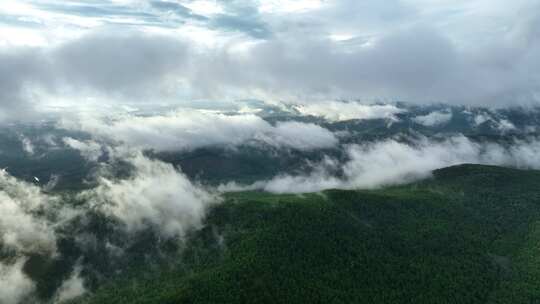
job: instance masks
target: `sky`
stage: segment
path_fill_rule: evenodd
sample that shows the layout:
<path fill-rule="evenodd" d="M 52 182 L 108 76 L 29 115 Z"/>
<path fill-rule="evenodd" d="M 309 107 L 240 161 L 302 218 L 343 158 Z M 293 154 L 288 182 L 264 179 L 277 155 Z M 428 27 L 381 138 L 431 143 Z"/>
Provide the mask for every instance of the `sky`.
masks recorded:
<path fill-rule="evenodd" d="M 537 105 L 540 100 L 540 2 L 533 0 L 429 0 L 270 0 L 152 0 L 91 0 L 81 1 L 23 0 L 3 0 L 0 9 L 0 120 L 34 117 L 45 109 L 90 106 L 103 107 L 128 104 L 181 104 L 186 102 L 255 99 L 273 103 L 280 102 L 306 104 L 330 100 L 353 99 L 365 102 L 404 101 L 415 103 L 442 103 L 501 107 L 521 105 Z"/>

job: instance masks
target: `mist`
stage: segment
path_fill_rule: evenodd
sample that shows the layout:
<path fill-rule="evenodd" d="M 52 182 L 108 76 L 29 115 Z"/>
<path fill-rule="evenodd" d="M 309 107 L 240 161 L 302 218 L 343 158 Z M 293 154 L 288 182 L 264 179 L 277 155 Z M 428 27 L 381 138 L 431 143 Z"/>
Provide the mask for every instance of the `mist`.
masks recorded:
<path fill-rule="evenodd" d="M 140 149 L 145 149 L 159 151 L 187 151 L 210 146 L 228 146 L 232 147 L 250 143 L 260 143 L 279 148 L 288 148 L 302 150 L 310 150 L 326 148 L 336 145 L 338 140 L 333 133 L 322 127 L 311 123 L 291 122 L 278 122 L 272 125 L 260 117 L 253 114 L 245 114 L 233 113 L 229 114 L 217 113 L 199 110 L 180 109 L 169 114 L 145 116 L 129 115 L 123 115 L 108 117 L 85 116 L 74 119 L 64 119 L 59 126 L 66 129 L 88 132 L 98 140 L 110 143 L 114 143 Z M 89 158 L 97 158 L 100 148 L 93 142 L 82 143 L 68 139 L 64 139 L 67 144 L 78 149 L 83 149 Z"/>
<path fill-rule="evenodd" d="M 135 152 L 123 159 L 133 166 L 134 172 L 129 178 L 120 180 L 113 180 L 105 176 L 99 177 L 99 185 L 91 190 L 81 193 L 80 197 L 106 214 L 118 219 L 123 223 L 128 231 L 136 232 L 149 228 L 154 228 L 166 237 L 184 236 L 191 229 L 200 228 L 205 215 L 209 207 L 219 201 L 218 197 L 189 181 L 187 177 L 171 165 L 155 160 L 148 159 L 139 152 Z"/>
<path fill-rule="evenodd" d="M 523 169 L 540 169 L 540 142 L 536 137 L 525 140 L 514 139 L 512 143 L 507 145 L 491 142 L 475 142 L 463 136 L 454 136 L 449 138 L 439 139 L 429 139 L 423 136 L 419 139 L 409 138 L 405 141 L 392 139 L 357 145 L 350 145 L 346 148 L 347 160 L 343 163 L 327 157 L 322 163 L 312 164 L 312 173 L 296 175 L 286 174 L 279 175 L 269 180 L 256 182 L 250 185 L 239 185 L 235 183 L 223 184 L 219 187 L 219 191 L 240 191 L 260 189 L 275 193 L 293 193 L 316 192 L 328 189 L 373 189 L 382 187 L 409 183 L 430 177 L 433 170 L 450 166 L 466 163 L 497 165 Z M 340 170 L 342 175 L 336 175 Z"/>

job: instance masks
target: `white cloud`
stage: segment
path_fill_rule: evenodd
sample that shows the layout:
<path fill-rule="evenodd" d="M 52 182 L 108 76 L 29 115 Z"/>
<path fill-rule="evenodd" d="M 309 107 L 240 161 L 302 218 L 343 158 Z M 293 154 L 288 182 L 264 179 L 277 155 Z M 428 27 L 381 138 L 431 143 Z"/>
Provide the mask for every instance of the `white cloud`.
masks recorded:
<path fill-rule="evenodd" d="M 13 110 L 23 99 L 28 108 L 45 102 L 43 97 L 49 94 L 59 97 L 71 93 L 79 100 L 89 96 L 114 100 L 175 102 L 181 99 L 230 99 L 262 97 L 291 101 L 310 100 L 317 97 L 374 100 L 393 100 L 508 105 L 538 103 L 538 20 L 538 2 L 522 0 L 508 4 L 500 0 L 493 4 L 483 1 L 459 1 L 455 3 L 414 0 L 382 2 L 345 0 L 339 1 L 304 0 L 292 1 L 273 0 L 269 1 L 120 1 L 104 4 L 77 1 L 67 4 L 56 1 L 7 1 L 0 11 L 6 23 L 1 26 L 0 39 L 24 40 L 31 45 L 43 45 L 37 48 L 5 47 L 16 56 L 0 56 L 4 111 L 24 113 L 23 109 Z M 343 38 L 334 41 L 329 36 Z M 194 41 L 204 41 L 203 47 Z"/>
<path fill-rule="evenodd" d="M 220 191 L 238 191 L 258 189 L 279 193 L 290 193 L 315 192 L 331 188 L 356 189 L 368 189 L 391 185 L 407 183 L 430 176 L 432 171 L 436 169 L 464 163 L 475 163 L 506 166 L 525 169 L 540 169 L 540 140 L 535 138 L 528 140 L 515 140 L 509 147 L 496 143 L 480 143 L 474 142 L 463 136 L 455 136 L 442 140 L 432 140 L 425 138 L 418 140 L 413 140 L 408 144 L 391 139 L 362 145 L 350 145 L 347 151 L 349 160 L 340 165 L 344 176 L 338 177 L 334 174 L 336 165 L 328 166 L 333 162 L 326 160 L 317 166 L 312 173 L 304 175 L 280 175 L 268 181 L 259 181 L 251 185 L 245 186 L 230 183 L 219 188 Z"/>
<path fill-rule="evenodd" d="M 515 125 L 513 123 L 506 119 L 502 119 L 498 121 L 498 125 L 497 126 L 499 130 L 504 131 L 508 131 L 516 129 Z"/>
<path fill-rule="evenodd" d="M 31 184 L 20 181 L 11 176 L 4 170 L 0 170 L 0 215 L 0 239 L 3 244 L 9 248 L 22 252 L 54 252 L 56 248 L 56 238 L 53 230 L 50 224 L 42 218 L 39 218 L 34 214 L 41 209 L 52 205 L 56 198 L 43 194 L 39 188 Z"/>
<path fill-rule="evenodd" d="M 393 140 L 389 140 L 361 146 L 357 145 L 351 146 L 348 151 L 350 160 L 343 166 L 346 179 L 347 188 L 373 188 L 387 185 L 407 183 L 430 175 L 432 170 L 461 163 L 479 162 L 479 146 L 464 137 L 458 136 L 439 142 L 424 139 L 410 145 Z"/>
<path fill-rule="evenodd" d="M 476 114 L 474 117 L 474 124 L 477 126 L 484 124 L 484 123 L 489 122 L 496 128 L 502 132 L 510 131 L 516 129 L 515 125 L 510 121 L 508 119 L 502 118 L 497 118 L 490 114 L 486 112 L 481 112 L 483 113 Z"/>
<path fill-rule="evenodd" d="M 56 196 L 43 193 L 40 188 L 32 184 L 17 179 L 11 176 L 4 170 L 0 170 L 0 247 L 6 252 L 13 254 L 17 257 L 15 262 L 5 258 L 0 262 L 0 304 L 38 303 L 36 299 L 29 298 L 34 290 L 34 282 L 24 274 L 23 269 L 27 256 L 34 254 L 51 257 L 56 257 L 58 253 L 56 242 L 58 237 L 54 228 L 60 225 L 81 213 L 76 210 L 69 208 Z"/>
<path fill-rule="evenodd" d="M 5 47 L 9 47 L 14 45 L 19 46 L 27 46 L 34 47 L 46 45 L 47 43 L 41 33 L 33 29 L 13 27 L 4 27 L 0 32 L 0 46 Z"/>
<path fill-rule="evenodd" d="M 25 136 L 23 135 L 22 134 L 21 139 L 22 147 L 24 152 L 25 152 L 29 155 L 33 155 L 34 153 L 34 146 L 31 140 Z"/>
<path fill-rule="evenodd" d="M 30 303 L 25 300 L 28 295 L 34 291 L 35 287 L 34 283 L 24 274 L 23 269 L 24 263 L 27 261 L 23 258 L 19 258 L 14 264 L 8 264 L 0 263 L 0 303 L 5 304 L 15 304 Z"/>
<path fill-rule="evenodd" d="M 486 122 L 487 121 L 493 121 L 493 119 L 489 114 L 485 113 L 481 113 L 476 115 L 475 114 L 474 121 L 475 125 L 478 126 Z"/>
<path fill-rule="evenodd" d="M 73 149 L 78 150 L 82 156 L 86 159 L 90 161 L 97 161 L 102 154 L 103 153 L 101 145 L 94 141 L 90 140 L 85 141 L 81 141 L 68 137 L 63 137 L 63 141 L 65 144 Z"/>
<path fill-rule="evenodd" d="M 280 122 L 273 126 L 261 118 L 252 114 L 230 115 L 206 111 L 181 110 L 165 115 L 143 116 L 125 115 L 119 118 L 105 119 L 92 117 L 62 122 L 61 127 L 89 132 L 95 137 L 102 140 L 115 142 L 142 149 L 152 149 L 160 151 L 189 150 L 207 146 L 219 145 L 226 146 L 235 146 L 253 141 L 257 141 L 278 147 L 306 150 L 331 147 L 337 144 L 337 140 L 331 132 L 317 125 L 294 122 Z"/>
<path fill-rule="evenodd" d="M 324 0 L 297 0 L 293 1 L 285 0 L 264 0 L 259 2 L 260 4 L 258 8 L 261 13 L 281 14 L 298 13 L 305 13 L 309 11 L 322 8 L 324 4 Z"/>
<path fill-rule="evenodd" d="M 55 297 L 55 303 L 59 304 L 73 299 L 78 297 L 82 295 L 87 291 L 84 285 L 84 280 L 81 276 L 81 272 L 82 268 L 78 265 L 77 265 L 74 270 L 70 277 L 62 283 L 62 284 L 59 288 Z"/>
<path fill-rule="evenodd" d="M 224 12 L 224 8 L 223 7 L 218 1 L 202 0 L 196 0 L 185 4 L 185 6 L 189 8 L 193 13 L 206 16 L 210 16 Z"/>
<path fill-rule="evenodd" d="M 275 127 L 271 127 L 265 132 L 258 132 L 254 137 L 273 146 L 279 147 L 292 148 L 300 150 L 313 150 L 323 148 L 329 148 L 338 144 L 338 141 L 334 134 L 328 130 L 317 125 L 309 123 L 293 122 L 278 122 Z"/>
<path fill-rule="evenodd" d="M 308 175 L 298 175 L 294 176 L 290 175 L 281 175 L 274 178 L 263 184 L 262 189 L 269 192 L 278 193 L 297 193 L 316 192 L 324 189 L 339 188 L 343 182 L 338 178 L 329 173 L 339 166 L 338 162 L 329 158 L 325 158 L 322 163 L 316 166 L 314 171 Z"/>
<path fill-rule="evenodd" d="M 429 127 L 441 125 L 446 124 L 452 119 L 452 112 L 442 111 L 437 111 L 421 116 L 417 116 L 413 119 L 416 123 Z"/>
<path fill-rule="evenodd" d="M 101 177 L 96 188 L 82 193 L 81 196 L 107 214 L 115 217 L 125 224 L 128 231 L 136 232 L 151 227 L 156 227 L 161 234 L 167 237 L 184 236 L 187 231 L 198 228 L 202 225 L 202 221 L 209 206 L 219 201 L 217 197 L 189 181 L 185 175 L 177 170 L 171 165 L 155 160 L 150 160 L 138 152 L 124 159 L 134 165 L 133 177 L 121 180 L 117 180 Z"/>
<path fill-rule="evenodd" d="M 230 181 L 230 182 L 219 184 L 217 187 L 217 191 L 221 193 L 230 192 L 234 192 L 251 191 L 255 190 L 264 189 L 265 185 L 266 185 L 267 181 L 258 181 L 248 185 L 242 184 L 240 184 L 234 181 Z"/>
<path fill-rule="evenodd" d="M 329 101 L 327 102 L 302 105 L 294 107 L 302 114 L 322 117 L 332 121 L 342 121 L 356 119 L 389 119 L 396 120 L 395 114 L 404 113 L 405 109 L 400 109 L 393 105 L 362 104 L 357 102 L 345 102 Z"/>

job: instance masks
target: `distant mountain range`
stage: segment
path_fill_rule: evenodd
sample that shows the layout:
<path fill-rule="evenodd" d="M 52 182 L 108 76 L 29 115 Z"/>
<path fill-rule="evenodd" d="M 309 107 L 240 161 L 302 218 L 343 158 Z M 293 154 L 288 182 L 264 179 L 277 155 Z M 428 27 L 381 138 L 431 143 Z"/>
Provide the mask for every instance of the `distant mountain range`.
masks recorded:
<path fill-rule="evenodd" d="M 232 181 L 247 183 L 270 178 L 278 174 L 296 174 L 309 171 L 311 167 L 308 163 L 320 162 L 325 155 L 344 161 L 347 157 L 344 153 L 343 145 L 362 144 L 390 139 L 411 143 L 412 139 L 425 138 L 442 140 L 451 136 L 462 135 L 475 142 L 499 143 L 503 144 L 518 140 L 538 138 L 540 118 L 540 109 L 532 108 L 492 109 L 442 105 L 416 106 L 400 103 L 393 104 L 397 113 L 382 118 L 350 119 L 341 121 L 329 120 L 325 117 L 301 114 L 293 105 L 286 108 L 268 105 L 258 102 L 251 102 L 252 112 L 272 124 L 287 121 L 315 124 L 333 133 L 340 140 L 337 145 L 318 149 L 302 150 L 272 146 L 255 138 L 234 146 L 226 144 L 209 145 L 187 150 L 154 151 L 146 149 L 150 155 L 179 166 L 190 178 L 199 180 L 204 183 L 217 184 Z M 63 138 L 72 138 L 81 141 L 92 139 L 93 134 L 83 131 L 65 129 L 55 121 L 51 121 L 29 125 L 13 125 L 0 130 L 0 167 L 5 168 L 14 176 L 30 181 L 36 176 L 42 181 L 49 181 L 54 178 L 58 180 L 56 186 L 60 188 L 77 188 L 84 187 L 83 183 L 96 167 L 96 162 L 87 160 L 75 149 L 63 142 Z M 136 115 L 148 116 L 157 115 L 149 110 L 145 110 Z M 238 110 L 224 110 L 225 115 L 238 115 Z M 105 152 L 99 161 L 106 161 L 107 157 Z"/>
<path fill-rule="evenodd" d="M 181 109 L 163 113 L 137 110 L 97 117 L 61 118 L 39 123 L 10 125 L 0 130 L 0 282 L 9 282 L 12 303 L 325 303 L 530 303 L 538 302 L 538 223 L 540 219 L 540 170 L 540 166 L 539 109 L 489 109 L 441 105 L 415 106 L 400 104 L 363 105 L 356 103 L 331 103 L 323 105 L 272 106 L 249 101 L 243 108 L 214 111 L 203 109 Z"/>

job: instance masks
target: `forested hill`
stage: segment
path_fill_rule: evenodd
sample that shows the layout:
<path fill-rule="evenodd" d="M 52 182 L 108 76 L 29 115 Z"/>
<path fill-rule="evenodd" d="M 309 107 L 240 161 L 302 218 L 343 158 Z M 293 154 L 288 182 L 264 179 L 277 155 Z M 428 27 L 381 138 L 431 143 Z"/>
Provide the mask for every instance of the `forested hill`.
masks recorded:
<path fill-rule="evenodd" d="M 434 171 L 432 178 L 414 184 L 367 191 L 330 190 L 322 193 L 299 195 L 276 195 L 259 192 L 228 193 L 225 203 L 216 206 L 207 218 L 205 228 L 191 235 L 181 255 L 168 267 L 150 269 L 143 264 L 137 265 L 123 277 L 73 303 L 299 303 L 537 303 L 540 299 L 540 171 L 526 171 L 479 165 L 462 165 Z"/>

